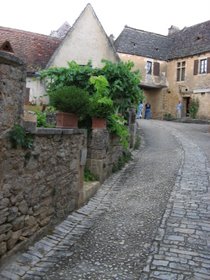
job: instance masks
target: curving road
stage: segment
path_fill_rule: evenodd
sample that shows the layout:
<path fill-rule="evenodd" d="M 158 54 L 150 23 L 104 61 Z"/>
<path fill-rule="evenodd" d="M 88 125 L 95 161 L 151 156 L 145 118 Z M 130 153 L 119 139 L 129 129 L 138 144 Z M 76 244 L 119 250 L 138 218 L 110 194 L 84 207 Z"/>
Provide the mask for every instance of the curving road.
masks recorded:
<path fill-rule="evenodd" d="M 84 280 L 88 279 L 95 280 L 164 279 L 169 280 L 210 279 L 210 186 L 209 182 L 210 170 L 210 136 L 207 125 L 187 124 L 149 120 L 138 121 L 142 139 L 141 149 L 135 152 L 133 161 L 122 170 L 109 178 L 101 187 L 93 199 L 85 206 L 71 215 L 55 229 L 54 233 L 39 242 L 26 253 L 18 258 L 14 264 L 0 273 L 1 279 L 29 279 Z"/>

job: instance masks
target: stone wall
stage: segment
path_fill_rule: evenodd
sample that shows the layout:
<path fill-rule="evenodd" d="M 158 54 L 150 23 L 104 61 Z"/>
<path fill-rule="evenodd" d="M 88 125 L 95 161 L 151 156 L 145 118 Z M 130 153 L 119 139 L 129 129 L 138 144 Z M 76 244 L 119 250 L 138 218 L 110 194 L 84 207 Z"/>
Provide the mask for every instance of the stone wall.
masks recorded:
<path fill-rule="evenodd" d="M 81 151 L 83 147 L 86 147 L 86 137 L 84 131 L 80 130 L 69 130 L 63 131 L 59 129 L 44 129 L 38 130 L 34 138 L 33 148 L 25 150 L 21 148 L 17 149 L 11 148 L 10 142 L 6 139 L 0 141 L 0 157 L 1 161 L 0 174 L 1 180 L 0 191 L 0 256 L 13 249 L 17 245 L 40 233 L 47 226 L 63 218 L 80 205 L 83 183 L 81 179 L 83 176 L 83 169 L 80 163 Z"/>
<path fill-rule="evenodd" d="M 93 174 L 97 176 L 100 182 L 103 182 L 112 172 L 113 167 L 115 163 L 117 163 L 119 158 L 121 157 L 123 153 L 123 149 L 119 142 L 119 138 L 113 135 L 109 134 L 107 130 L 105 129 L 93 129 L 91 134 L 88 139 L 88 145 L 87 162 L 86 166 Z"/>
<path fill-rule="evenodd" d="M 11 54 L 0 52 L 0 143 L 0 257 L 4 256 L 8 256 L 18 250 L 38 236 L 51 225 L 62 219 L 72 211 L 80 206 L 83 201 L 83 167 L 85 163 L 85 153 L 87 145 L 87 138 L 85 130 L 75 129 L 38 129 L 32 134 L 33 142 L 33 147 L 29 149 L 18 148 L 14 149 L 10 142 L 8 133 L 15 123 L 19 124 L 23 123 L 23 108 L 25 88 L 25 68 L 21 61 Z"/>
<path fill-rule="evenodd" d="M 29 126 L 23 115 L 23 107 L 25 91 L 25 68 L 21 61 L 12 55 L 7 53 L 0 52 L 0 156 L 0 255 L 1 261 L 6 257 L 11 255 L 26 246 L 60 220 L 84 203 L 85 196 L 83 182 L 83 173 L 86 162 L 87 149 L 88 153 L 87 166 L 99 179 L 102 183 L 112 172 L 113 166 L 123 154 L 123 149 L 119 142 L 118 138 L 109 134 L 107 130 L 100 129 L 93 130 L 87 145 L 87 134 L 86 130 L 78 129 L 36 129 L 35 125 L 31 131 L 33 142 L 32 147 L 27 149 L 20 147 L 16 149 L 12 147 L 9 137 L 9 132 L 15 123 Z"/>
<path fill-rule="evenodd" d="M 11 127 L 15 122 L 19 124 L 23 111 L 23 107 L 25 91 L 25 83 L 26 75 L 25 68 L 22 61 L 17 58 L 13 55 L 6 52 L 0 51 L 0 133 L 1 133 Z"/>

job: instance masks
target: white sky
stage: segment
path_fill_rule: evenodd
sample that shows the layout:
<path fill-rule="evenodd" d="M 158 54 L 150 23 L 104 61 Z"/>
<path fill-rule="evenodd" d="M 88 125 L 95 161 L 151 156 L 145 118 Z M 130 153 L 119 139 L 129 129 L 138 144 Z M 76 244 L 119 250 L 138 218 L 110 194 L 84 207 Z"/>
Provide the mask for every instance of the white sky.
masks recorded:
<path fill-rule="evenodd" d="M 168 29 L 171 25 L 175 25 L 181 29 L 199 23 L 210 20 L 210 0 L 172 0 L 111 0 L 27 0 L 0 0 L 0 26 L 15 28 L 49 35 L 52 30 L 57 30 L 67 20 L 71 26 L 85 7 L 90 2 L 103 27 L 108 35 L 113 34 L 116 38 L 123 29 L 125 25 L 132 27 L 165 35 L 167 35 Z"/>

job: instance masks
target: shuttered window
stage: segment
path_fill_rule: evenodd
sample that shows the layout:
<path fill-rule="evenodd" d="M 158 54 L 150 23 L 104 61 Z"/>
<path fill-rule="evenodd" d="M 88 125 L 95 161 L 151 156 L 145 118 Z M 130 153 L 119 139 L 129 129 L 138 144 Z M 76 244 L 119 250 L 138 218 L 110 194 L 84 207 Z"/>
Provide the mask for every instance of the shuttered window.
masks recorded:
<path fill-rule="evenodd" d="M 153 71 L 154 76 L 159 76 L 160 74 L 160 63 L 158 62 L 154 62 L 154 66 Z"/>
<path fill-rule="evenodd" d="M 195 60 L 194 63 L 194 69 L 193 74 L 195 75 L 199 74 L 203 74 L 210 73 L 210 57 L 206 58 L 204 58 L 199 60 Z"/>
<path fill-rule="evenodd" d="M 210 57 L 208 57 L 207 60 L 207 73 L 210 73 Z"/>

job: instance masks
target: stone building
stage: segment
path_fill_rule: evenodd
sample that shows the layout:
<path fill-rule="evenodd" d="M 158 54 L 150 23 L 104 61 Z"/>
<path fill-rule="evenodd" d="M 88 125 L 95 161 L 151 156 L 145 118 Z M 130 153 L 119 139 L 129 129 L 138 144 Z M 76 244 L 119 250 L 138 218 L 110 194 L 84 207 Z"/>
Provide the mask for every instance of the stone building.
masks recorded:
<path fill-rule="evenodd" d="M 115 42 L 115 47 L 122 61 L 130 60 L 134 62 L 136 69 L 140 70 L 141 76 L 141 87 L 144 91 L 147 101 L 151 103 L 153 118 L 163 118 L 164 114 L 170 113 L 175 116 L 176 110 L 176 105 L 180 99 L 184 103 L 182 115 L 184 117 L 189 115 L 189 106 L 192 98 L 198 98 L 200 104 L 199 108 L 198 117 L 205 119 L 210 119 L 210 20 L 190 27 L 186 27 L 181 30 L 174 26 L 171 27 L 167 36 L 162 35 L 133 28 L 126 26 L 118 37 Z"/>
<path fill-rule="evenodd" d="M 28 90 L 29 99 L 39 104 L 40 99 L 45 93 L 45 89 L 44 85 L 37 75 L 40 70 L 55 66 L 62 67 L 67 67 L 67 62 L 73 60 L 82 65 L 86 64 L 90 60 L 92 61 L 92 65 L 96 67 L 102 66 L 101 60 L 106 59 L 115 62 L 119 61 L 119 58 L 110 39 L 106 34 L 91 5 L 88 4 L 74 23 L 72 27 L 66 22 L 56 31 L 52 31 L 51 36 L 44 35 L 10 28 L 0 27 L 0 49 L 8 50 L 24 61 L 27 66 L 27 71 L 26 86 Z"/>

